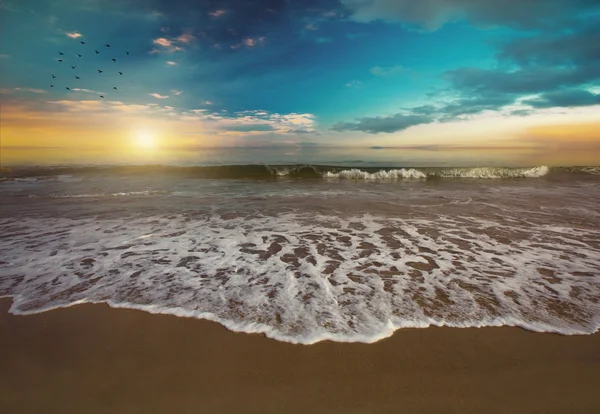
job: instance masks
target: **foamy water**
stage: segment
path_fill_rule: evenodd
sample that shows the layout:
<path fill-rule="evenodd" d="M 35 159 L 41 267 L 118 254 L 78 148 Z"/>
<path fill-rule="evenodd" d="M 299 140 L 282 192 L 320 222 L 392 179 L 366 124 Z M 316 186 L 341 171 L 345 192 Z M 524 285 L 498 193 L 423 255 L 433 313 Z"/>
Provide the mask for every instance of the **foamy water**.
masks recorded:
<path fill-rule="evenodd" d="M 321 180 L 284 181 L 210 180 L 166 177 L 89 175 L 0 183 L 0 296 L 13 297 L 12 314 L 30 314 L 86 302 L 217 321 L 235 332 L 262 333 L 276 340 L 306 344 L 327 340 L 346 342 L 373 342 L 391 335 L 395 330 L 406 327 L 449 326 L 453 327 L 518 326 L 534 331 L 581 335 L 596 332 L 600 326 L 600 186 L 594 174 L 572 179 L 561 176 L 547 180 L 548 170 L 521 169 L 518 182 L 489 169 L 461 172 L 478 175 L 481 180 L 428 182 L 409 170 L 397 170 L 417 179 L 395 184 L 397 173 L 360 171 Z"/>

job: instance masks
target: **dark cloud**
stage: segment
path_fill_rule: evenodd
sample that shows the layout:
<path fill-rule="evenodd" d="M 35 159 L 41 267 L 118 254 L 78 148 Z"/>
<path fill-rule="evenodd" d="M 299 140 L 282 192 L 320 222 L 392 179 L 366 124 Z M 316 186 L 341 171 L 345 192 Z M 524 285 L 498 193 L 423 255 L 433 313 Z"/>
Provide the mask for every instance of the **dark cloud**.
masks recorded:
<path fill-rule="evenodd" d="M 430 0 L 426 1 L 404 0 L 340 0 L 343 5 L 347 7 L 351 14 L 352 19 L 359 22 L 370 22 L 376 20 L 413 24 L 429 30 L 437 29 L 446 23 L 458 20 L 466 21 L 479 26 L 506 26 L 521 29 L 544 28 L 557 28 L 572 24 L 587 13 L 598 10 L 600 6 L 598 0 L 488 0 L 484 1 L 470 0 Z"/>
<path fill-rule="evenodd" d="M 274 129 L 272 125 L 266 124 L 252 124 L 248 125 L 228 126 L 225 129 L 229 131 L 243 132 L 260 131 L 273 131 Z"/>
<path fill-rule="evenodd" d="M 588 91 L 582 90 L 565 90 L 543 94 L 538 98 L 523 101 L 524 104 L 532 106 L 535 108 L 567 107 L 569 107 L 596 105 L 600 104 L 600 94 L 594 94 Z"/>
<path fill-rule="evenodd" d="M 400 131 L 416 125 L 429 123 L 434 121 L 434 119 L 430 117 L 422 115 L 402 114 L 399 113 L 388 117 L 367 117 L 358 119 L 357 122 L 338 123 L 331 128 L 332 130 L 339 131 L 343 131 L 347 130 L 354 131 L 360 131 L 377 134 L 381 132 L 390 133 Z"/>
<path fill-rule="evenodd" d="M 486 95 L 491 93 L 512 94 L 526 94 L 546 92 L 563 87 L 579 85 L 600 79 L 600 61 L 588 65 L 567 67 L 537 66 L 522 68 L 512 71 L 506 71 L 499 69 L 492 69 L 464 68 L 446 72 L 445 77 L 452 85 L 458 91 L 468 94 Z"/>
<path fill-rule="evenodd" d="M 549 65 L 584 65 L 600 61 L 600 25 L 597 20 L 595 25 L 577 27 L 576 31 L 569 33 L 545 33 L 518 39 L 502 44 L 499 49 L 498 58 L 502 61 L 510 61 L 522 66 Z"/>
<path fill-rule="evenodd" d="M 358 119 L 358 122 L 342 123 L 338 123 L 331 128 L 336 131 L 351 130 L 373 133 L 385 132 L 390 133 L 397 132 L 406 129 L 411 126 L 431 123 L 436 121 L 441 122 L 451 121 L 462 115 L 474 115 L 489 110 L 495 110 L 503 106 L 513 103 L 516 98 L 501 94 L 492 95 L 466 99 L 459 99 L 452 101 L 440 106 L 426 105 L 412 108 L 404 108 L 404 112 L 387 117 L 375 117 Z"/>
<path fill-rule="evenodd" d="M 539 98 L 523 102 L 537 108 L 580 106 L 598 104 L 598 96 L 583 90 L 583 86 L 600 82 L 600 25 L 596 24 L 600 11 L 600 2 L 596 0 L 497 0 L 483 1 L 461 0 L 434 0 L 418 2 L 411 0 L 340 0 L 352 12 L 351 18 L 360 22 L 379 20 L 412 24 L 434 31 L 447 22 L 462 20 L 478 26 L 496 25 L 528 30 L 528 35 L 498 44 L 497 54 L 498 64 L 496 68 L 486 69 L 471 67 L 447 71 L 444 76 L 451 86 L 446 90 L 463 97 L 436 106 L 428 105 L 412 108 L 405 108 L 403 113 L 388 117 L 364 118 L 355 122 L 336 124 L 333 129 L 340 130 L 357 130 L 374 133 L 399 131 L 414 125 L 436 121 L 447 122 L 465 115 L 473 115 L 490 110 L 498 110 L 526 95 L 539 94 Z M 528 115 L 532 111 L 524 109 L 519 111 L 513 111 L 513 115 Z"/>

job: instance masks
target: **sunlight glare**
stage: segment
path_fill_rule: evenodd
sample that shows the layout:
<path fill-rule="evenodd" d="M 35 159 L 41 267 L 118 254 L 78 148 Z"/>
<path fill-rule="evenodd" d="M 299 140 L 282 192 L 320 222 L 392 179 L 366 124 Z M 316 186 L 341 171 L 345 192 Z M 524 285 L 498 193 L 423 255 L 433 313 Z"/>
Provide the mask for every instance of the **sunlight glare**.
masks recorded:
<path fill-rule="evenodd" d="M 137 147 L 143 148 L 146 149 L 150 149 L 155 147 L 155 142 L 154 135 L 150 132 L 146 130 L 141 130 L 136 132 L 136 143 Z"/>

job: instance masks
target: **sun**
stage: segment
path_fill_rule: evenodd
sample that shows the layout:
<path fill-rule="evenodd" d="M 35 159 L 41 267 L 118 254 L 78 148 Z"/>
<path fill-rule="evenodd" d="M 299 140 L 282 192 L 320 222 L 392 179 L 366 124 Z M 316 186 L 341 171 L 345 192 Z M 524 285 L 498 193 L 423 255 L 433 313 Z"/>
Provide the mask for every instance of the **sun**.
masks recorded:
<path fill-rule="evenodd" d="M 135 142 L 137 147 L 147 149 L 151 149 L 156 146 L 155 137 L 153 133 L 149 131 L 145 130 L 140 130 L 135 133 Z"/>

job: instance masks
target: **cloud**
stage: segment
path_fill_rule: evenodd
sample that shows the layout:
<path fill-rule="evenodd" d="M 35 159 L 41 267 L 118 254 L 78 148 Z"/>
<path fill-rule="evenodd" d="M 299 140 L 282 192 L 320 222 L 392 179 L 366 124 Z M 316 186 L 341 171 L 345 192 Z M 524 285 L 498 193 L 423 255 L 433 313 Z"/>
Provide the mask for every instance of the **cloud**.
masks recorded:
<path fill-rule="evenodd" d="M 177 62 L 171 61 L 167 61 L 166 64 L 169 65 L 173 66 L 177 65 Z"/>
<path fill-rule="evenodd" d="M 15 87 L 14 89 L 15 91 L 19 91 L 30 92 L 40 94 L 45 94 L 48 92 L 45 90 L 41 89 L 29 88 L 25 88 Z"/>
<path fill-rule="evenodd" d="M 523 100 L 522 103 L 537 108 L 568 107 L 595 105 L 600 105 L 600 94 L 595 94 L 588 91 L 576 89 L 572 89 L 570 90 L 561 90 L 561 91 L 545 93 L 534 99 Z"/>
<path fill-rule="evenodd" d="M 0 54 L 0 59 L 9 58 L 10 56 L 11 55 L 5 54 Z"/>
<path fill-rule="evenodd" d="M 150 93 L 149 95 L 155 97 L 153 98 L 161 99 L 165 99 L 170 97 L 168 96 L 164 96 L 157 93 Z"/>
<path fill-rule="evenodd" d="M 171 53 L 184 50 L 183 48 L 177 45 L 178 42 L 187 43 L 191 42 L 195 38 L 188 34 L 183 34 L 178 37 L 169 39 L 164 37 L 157 38 L 153 40 L 153 44 L 160 46 L 164 49 L 163 50 L 155 48 L 151 50 L 150 54 L 160 53 L 161 51 L 165 51 Z"/>
<path fill-rule="evenodd" d="M 318 30 L 317 26 L 313 24 L 308 24 L 304 26 L 304 30 L 306 30 L 313 31 Z"/>
<path fill-rule="evenodd" d="M 547 33 L 524 37 L 501 44 L 497 56 L 499 60 L 506 60 L 522 66 L 549 65 L 583 65 L 600 61 L 600 25 L 593 24 L 578 26 L 576 31 L 568 33 Z"/>
<path fill-rule="evenodd" d="M 172 41 L 165 38 L 156 38 L 158 39 L 154 39 L 153 42 L 154 44 L 162 46 L 167 48 L 172 46 L 173 42 Z"/>
<path fill-rule="evenodd" d="M 180 90 L 171 90 L 171 93 L 176 96 L 178 96 L 182 94 L 184 92 Z"/>
<path fill-rule="evenodd" d="M 556 28 L 571 24 L 576 18 L 584 15 L 589 11 L 598 10 L 598 0 L 533 0 L 529 1 L 515 0 L 488 0 L 484 1 L 462 0 L 429 0 L 425 1 L 403 0 L 339 0 L 350 12 L 350 18 L 357 22 L 367 23 L 378 20 L 389 22 L 398 22 L 415 25 L 428 30 L 437 30 L 446 23 L 462 20 L 478 26 L 505 26 L 520 29 L 545 28 Z"/>
<path fill-rule="evenodd" d="M 381 76 L 381 77 L 397 75 L 398 74 L 407 72 L 408 70 L 407 68 L 398 65 L 398 66 L 383 67 L 379 66 L 372 67 L 369 71 L 372 74 L 376 76 Z"/>
<path fill-rule="evenodd" d="M 322 44 L 326 43 L 330 43 L 334 41 L 334 39 L 330 37 L 318 37 L 315 39 L 316 43 Z"/>
<path fill-rule="evenodd" d="M 422 115 L 400 114 L 384 117 L 367 117 L 358 119 L 357 122 L 337 123 L 331 129 L 335 131 L 344 131 L 348 130 L 353 131 L 360 131 L 377 134 L 382 132 L 387 133 L 391 133 L 403 130 L 412 126 L 430 123 L 434 121 L 433 117 Z"/>
<path fill-rule="evenodd" d="M 77 32 L 67 32 L 65 33 L 69 38 L 76 39 L 83 36 L 81 34 Z"/>
<path fill-rule="evenodd" d="M 177 40 L 178 41 L 182 43 L 189 43 L 195 40 L 196 38 L 192 35 L 188 33 L 183 33 L 185 34 L 182 34 L 176 38 Z"/>
<path fill-rule="evenodd" d="M 205 116 L 216 124 L 218 130 L 237 133 L 244 132 L 270 131 L 274 133 L 284 134 L 291 133 L 300 133 L 314 132 L 315 124 L 315 115 L 304 113 L 279 114 L 260 110 L 250 110 L 237 112 L 231 115 L 227 115 L 215 113 Z"/>
<path fill-rule="evenodd" d="M 226 14 L 226 10 L 219 9 L 212 12 L 209 12 L 208 15 L 214 18 L 216 18 L 225 14 Z"/>
<path fill-rule="evenodd" d="M 356 80 L 353 80 L 345 84 L 346 87 L 352 87 L 357 88 L 355 87 L 360 87 L 364 84 L 360 81 Z"/>
<path fill-rule="evenodd" d="M 243 40 L 243 44 L 249 47 L 253 47 L 259 44 L 264 42 L 267 39 L 263 36 L 256 38 L 246 38 Z"/>
<path fill-rule="evenodd" d="M 97 94 L 104 94 L 104 92 L 97 91 L 88 89 L 80 88 L 74 88 L 71 90 L 78 92 L 92 93 Z"/>

